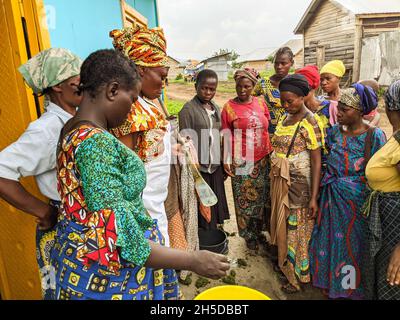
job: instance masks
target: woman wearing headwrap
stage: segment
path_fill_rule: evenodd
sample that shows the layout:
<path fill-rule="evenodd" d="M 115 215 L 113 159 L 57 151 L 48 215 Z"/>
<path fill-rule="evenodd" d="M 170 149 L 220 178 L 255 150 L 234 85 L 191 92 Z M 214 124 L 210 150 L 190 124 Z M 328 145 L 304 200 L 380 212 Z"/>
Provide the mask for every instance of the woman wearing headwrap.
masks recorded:
<path fill-rule="evenodd" d="M 56 148 L 60 132 L 65 123 L 76 113 L 76 109 L 82 99 L 79 91 L 80 71 L 81 59 L 66 49 L 52 48 L 41 52 L 19 68 L 19 71 L 28 85 L 33 91 L 35 95 L 45 95 L 46 103 L 45 107 L 46 111 L 39 119 L 31 123 L 27 129 L 16 142 L 0 152 L 0 196 L 6 201 L 20 210 L 36 217 L 38 223 L 37 238 L 37 255 L 42 281 L 42 291 L 44 299 L 51 299 L 54 293 L 52 284 L 54 273 L 49 261 L 49 253 L 54 241 L 54 233 L 53 228 L 56 223 L 60 198 L 57 191 L 56 172 Z M 34 176 L 42 194 L 49 199 L 49 203 L 41 201 L 26 191 L 19 181 L 22 177 Z"/>
<path fill-rule="evenodd" d="M 323 123 L 325 130 L 329 130 L 328 129 L 335 124 L 330 121 L 331 108 L 332 104 L 338 105 L 337 103 L 326 99 L 322 97 L 316 97 L 316 91 L 320 85 L 320 74 L 317 66 L 313 65 L 310 65 L 298 70 L 294 73 L 303 75 L 307 80 L 311 89 L 309 95 L 305 99 L 305 104 L 308 109 L 314 113 L 318 114 L 320 118 Z"/>
<path fill-rule="evenodd" d="M 333 127 L 327 139 L 327 148 L 329 152 L 327 159 L 327 166 L 321 184 L 320 208 L 310 247 L 312 273 L 314 286 L 322 289 L 332 299 L 342 298 L 355 299 L 365 299 L 364 273 L 361 268 L 362 254 L 366 248 L 366 222 L 362 215 L 361 209 L 368 195 L 365 173 L 365 169 L 369 159 L 384 145 L 386 139 L 383 131 L 378 128 L 373 128 L 363 122 L 363 115 L 368 114 L 377 107 L 377 96 L 373 90 L 360 84 L 355 84 L 351 88 L 342 90 L 338 108 L 338 118 L 339 124 Z"/>
<path fill-rule="evenodd" d="M 312 113 L 306 108 L 304 101 L 310 91 L 308 83 L 303 75 L 291 75 L 282 80 L 279 87 L 281 94 L 282 104 L 287 113 L 279 123 L 272 141 L 274 151 L 270 158 L 272 166 L 270 175 L 271 185 L 272 212 L 271 217 L 271 243 L 278 246 L 278 263 L 285 283 L 281 290 L 289 294 L 295 293 L 301 290 L 301 285 L 311 282 L 310 275 L 308 247 L 314 225 L 314 221 L 318 208 L 317 202 L 319 189 L 321 166 L 321 149 L 324 145 L 324 131 L 318 115 Z"/>
<path fill-rule="evenodd" d="M 382 300 L 400 300 L 400 81 L 396 81 L 389 88 L 385 95 L 386 111 L 394 133 L 385 146 L 374 155 L 369 162 L 366 171 L 369 186 L 372 190 L 364 212 L 368 220 L 368 244 L 365 259 L 365 264 L 367 292 L 367 298 Z"/>
<path fill-rule="evenodd" d="M 329 121 L 332 126 L 338 123 L 337 118 L 338 111 L 337 108 L 337 102 L 339 101 L 341 94 L 340 82 L 346 72 L 346 68 L 343 62 L 339 60 L 329 61 L 320 71 L 321 77 L 321 87 L 328 96 L 319 98 L 331 101 L 331 104 L 329 110 Z M 364 119 L 369 122 L 371 126 L 377 126 L 380 119 L 379 113 L 375 109 L 369 114 L 364 115 Z M 358 83 L 368 86 L 367 85 L 372 87 L 377 86 L 377 89 L 373 88 L 376 94 L 378 93 L 379 85 L 375 80 L 365 80 Z"/>
<path fill-rule="evenodd" d="M 177 248 L 186 249 L 188 245 L 186 241 L 185 231 L 181 212 L 174 210 L 167 214 L 165 205 L 168 195 L 168 188 L 171 175 L 175 174 L 175 170 L 171 171 L 172 157 L 171 134 L 171 126 L 164 113 L 158 105 L 153 102 L 161 96 L 169 70 L 166 49 L 166 40 L 162 29 L 158 28 L 150 29 L 146 27 L 135 26 L 121 30 L 115 30 L 110 33 L 114 47 L 122 52 L 137 65 L 139 73 L 142 79 L 142 89 L 138 100 L 133 106 L 126 122 L 121 126 L 111 130 L 112 133 L 140 156 L 145 165 L 148 183 L 143 193 L 144 204 L 150 215 L 157 220 L 161 231 L 165 239 L 166 247 L 171 245 L 169 234 L 174 234 L 173 246 Z M 174 181 L 179 181 L 173 176 Z M 179 190 L 177 185 L 175 190 Z M 194 246 L 199 245 L 195 242 Z"/>
<path fill-rule="evenodd" d="M 252 93 L 257 82 L 257 72 L 251 69 L 245 69 L 236 71 L 234 77 L 236 84 L 237 97 L 226 103 L 221 114 L 224 143 L 224 170 L 232 179 L 233 194 L 239 232 L 240 236 L 246 240 L 247 247 L 252 250 L 258 250 L 258 241 L 262 239 L 263 224 L 265 223 L 265 207 L 267 192 L 268 174 L 267 163 L 272 150 L 268 130 L 270 116 L 264 99 L 253 97 Z"/>
<path fill-rule="evenodd" d="M 329 100 L 338 101 L 340 97 L 340 82 L 346 72 L 346 68 L 343 62 L 339 60 L 329 61 L 326 65 L 324 65 L 320 71 L 321 77 L 321 87 L 326 94 Z"/>
<path fill-rule="evenodd" d="M 218 279 L 224 276 L 229 268 L 227 257 L 205 251 L 189 252 L 169 248 L 162 245 L 164 239 L 155 220 L 148 215 L 141 196 L 146 184 L 146 176 L 143 162 L 136 154 L 108 132 L 110 128 L 117 127 L 124 122 L 134 102 L 138 98 L 141 87 L 141 79 L 134 63 L 115 50 L 101 50 L 91 54 L 82 65 L 81 74 L 81 86 L 83 98 L 76 116 L 65 125 L 62 131 L 57 153 L 57 177 L 62 204 L 59 222 L 57 225 L 54 249 L 51 254 L 52 261 L 56 267 L 56 300 L 175 300 L 181 297 L 175 270 L 190 270 L 203 276 Z"/>

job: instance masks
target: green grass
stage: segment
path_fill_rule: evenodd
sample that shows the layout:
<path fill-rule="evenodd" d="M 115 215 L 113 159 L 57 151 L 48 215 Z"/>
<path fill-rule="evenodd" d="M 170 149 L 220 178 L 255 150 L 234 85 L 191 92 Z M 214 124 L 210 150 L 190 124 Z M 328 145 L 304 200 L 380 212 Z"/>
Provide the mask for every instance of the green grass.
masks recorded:
<path fill-rule="evenodd" d="M 183 107 L 185 103 L 184 101 L 176 100 L 174 100 L 168 99 L 167 104 L 167 108 L 168 110 L 171 115 L 178 115 L 178 114 L 181 110 Z"/>
<path fill-rule="evenodd" d="M 220 81 L 218 85 L 217 92 L 222 93 L 229 93 L 236 94 L 236 86 L 234 81 L 226 81 L 224 82 Z"/>
<path fill-rule="evenodd" d="M 269 70 L 267 71 L 262 71 L 260 72 L 260 76 L 263 78 L 267 78 L 273 75 L 276 72 L 273 70 Z"/>
<path fill-rule="evenodd" d="M 184 79 L 178 79 L 180 80 L 172 79 L 174 80 L 169 80 L 169 83 L 177 83 L 184 84 L 185 83 Z"/>

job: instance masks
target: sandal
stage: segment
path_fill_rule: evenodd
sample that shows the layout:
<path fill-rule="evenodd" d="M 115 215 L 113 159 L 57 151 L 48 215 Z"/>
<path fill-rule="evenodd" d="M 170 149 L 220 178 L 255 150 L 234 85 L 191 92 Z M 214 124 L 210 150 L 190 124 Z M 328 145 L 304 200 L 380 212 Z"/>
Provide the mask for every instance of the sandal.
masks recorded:
<path fill-rule="evenodd" d="M 281 287 L 281 289 L 284 293 L 289 294 L 295 294 L 300 292 L 301 290 L 292 285 L 293 284 L 288 283 L 287 284 Z"/>

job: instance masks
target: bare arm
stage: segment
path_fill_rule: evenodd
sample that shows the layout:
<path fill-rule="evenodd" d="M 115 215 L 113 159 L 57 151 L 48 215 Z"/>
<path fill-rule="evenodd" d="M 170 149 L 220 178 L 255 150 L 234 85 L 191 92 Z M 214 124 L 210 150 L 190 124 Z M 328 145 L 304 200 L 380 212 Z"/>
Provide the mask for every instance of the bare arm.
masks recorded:
<path fill-rule="evenodd" d="M 400 286 L 400 242 L 395 248 L 392 254 L 389 264 L 387 272 L 387 280 L 391 286 Z"/>
<path fill-rule="evenodd" d="M 141 133 L 139 132 L 135 133 L 132 133 L 128 135 L 118 138 L 122 143 L 130 149 L 133 150 L 136 148 L 138 138 Z"/>
<path fill-rule="evenodd" d="M 2 178 L 0 178 L 0 197 L 10 204 L 18 209 L 38 218 L 39 228 L 45 230 L 50 229 L 55 224 L 57 216 L 55 208 L 44 202 L 35 197 L 25 190 L 25 189 L 19 182 Z"/>
<path fill-rule="evenodd" d="M 311 151 L 311 187 L 311 194 L 310 209 L 309 218 L 314 219 L 316 218 L 318 210 L 318 198 L 320 186 L 321 174 L 321 150 L 319 147 L 319 149 Z"/>
<path fill-rule="evenodd" d="M 218 279 L 226 275 L 226 271 L 230 269 L 230 265 L 228 262 L 227 257 L 223 255 L 219 255 L 206 251 L 187 252 L 182 250 L 178 250 L 161 246 L 153 242 L 149 241 L 151 248 L 151 253 L 146 263 L 146 266 L 154 269 L 166 269 L 185 270 L 192 271 L 200 275 L 213 279 Z"/>

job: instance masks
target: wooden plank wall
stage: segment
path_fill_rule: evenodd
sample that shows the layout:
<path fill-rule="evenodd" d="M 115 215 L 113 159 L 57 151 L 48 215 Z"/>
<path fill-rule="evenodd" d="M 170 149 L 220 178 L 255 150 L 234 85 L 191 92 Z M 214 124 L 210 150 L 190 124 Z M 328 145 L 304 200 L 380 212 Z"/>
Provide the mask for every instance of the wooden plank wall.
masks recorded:
<path fill-rule="evenodd" d="M 351 12 L 347 12 L 334 5 L 329 1 L 323 1 L 313 17 L 311 19 L 305 29 L 304 35 L 305 45 L 304 59 L 305 65 L 314 64 L 318 64 L 321 68 L 323 64 L 332 60 L 341 60 L 345 63 L 347 71 L 342 83 L 344 84 L 351 81 L 354 58 L 355 32 L 355 17 Z M 317 61 L 317 50 L 320 56 L 324 57 L 324 61 Z M 325 52 L 321 56 L 321 50 Z"/>
<path fill-rule="evenodd" d="M 388 32 L 393 31 L 400 30 L 400 14 L 396 16 L 387 16 L 383 15 L 380 17 L 362 18 L 363 34 L 363 38 L 378 36 L 383 32 Z"/>

